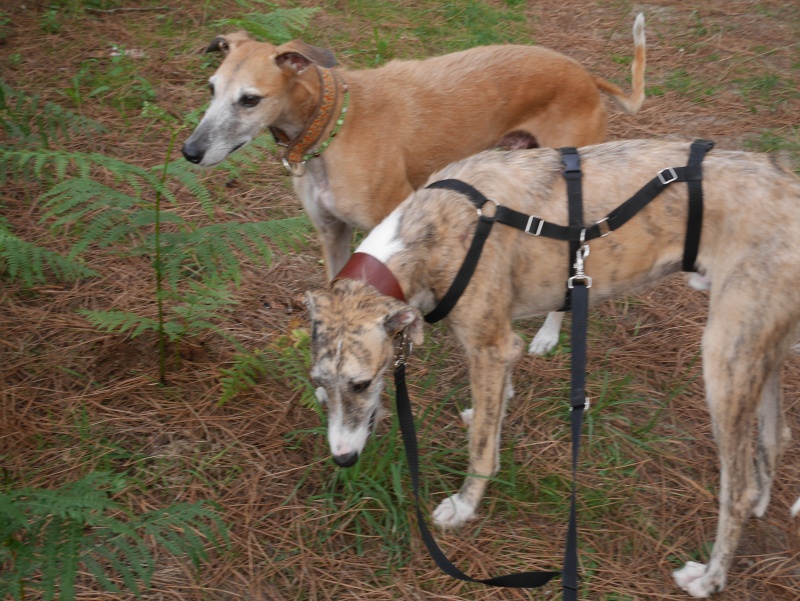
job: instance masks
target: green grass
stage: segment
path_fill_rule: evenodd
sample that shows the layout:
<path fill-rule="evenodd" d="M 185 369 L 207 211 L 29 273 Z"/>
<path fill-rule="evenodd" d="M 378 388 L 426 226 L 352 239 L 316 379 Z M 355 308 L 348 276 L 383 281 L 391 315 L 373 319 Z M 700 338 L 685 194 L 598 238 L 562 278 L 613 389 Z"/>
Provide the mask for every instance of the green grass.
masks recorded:
<path fill-rule="evenodd" d="M 512 0 L 499 7 L 475 0 L 455 0 L 438 4 L 409 5 L 382 0 L 362 0 L 348 3 L 340 16 L 353 27 L 370 32 L 370 36 L 353 37 L 346 30 L 330 39 L 331 45 L 347 48 L 348 61 L 360 67 L 377 66 L 393 58 L 419 58 L 462 50 L 481 45 L 511 43 L 530 44 L 534 42 L 523 2 Z"/>
<path fill-rule="evenodd" d="M 770 153 L 776 153 L 787 157 L 789 161 L 789 166 L 800 174 L 800 127 L 794 126 L 777 129 L 772 128 L 761 131 L 758 135 L 744 141 L 744 146 L 746 150 Z"/>

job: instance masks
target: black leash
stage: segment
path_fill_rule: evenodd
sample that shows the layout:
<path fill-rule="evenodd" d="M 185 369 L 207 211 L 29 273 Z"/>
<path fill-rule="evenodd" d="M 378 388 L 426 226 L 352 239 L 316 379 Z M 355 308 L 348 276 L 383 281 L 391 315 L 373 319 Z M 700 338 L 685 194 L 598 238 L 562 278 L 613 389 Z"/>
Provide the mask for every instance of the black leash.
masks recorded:
<path fill-rule="evenodd" d="M 535 571 L 516 573 L 484 579 L 475 579 L 465 574 L 452 563 L 437 544 L 426 523 L 421 507 L 419 495 L 419 463 L 416 431 L 405 379 L 405 355 L 397 359 L 394 372 L 397 413 L 407 458 L 414 497 L 418 525 L 424 544 L 435 563 L 446 574 L 456 579 L 498 587 L 517 588 L 538 588 L 550 581 L 558 572 L 539 572 Z"/>
<path fill-rule="evenodd" d="M 572 479 L 569 516 L 562 575 L 563 601 L 577 601 L 579 588 L 577 540 L 576 483 L 583 415 L 590 404 L 585 392 L 586 370 L 586 348 L 590 278 L 584 274 L 584 260 L 590 254 L 586 241 L 605 236 L 623 225 L 648 204 L 668 185 L 675 182 L 688 182 L 690 202 L 683 266 L 685 271 L 693 271 L 699 244 L 702 221 L 702 159 L 713 146 L 713 142 L 699 140 L 692 144 L 687 166 L 663 169 L 640 190 L 604 218 L 587 228 L 582 226 L 583 222 L 580 158 L 575 148 L 561 149 L 569 202 L 569 226 L 562 226 L 549 223 L 533 215 L 527 215 L 498 204 L 467 183 L 453 179 L 435 181 L 426 187 L 452 190 L 467 196 L 476 205 L 479 217 L 474 237 L 463 263 L 450 287 L 435 308 L 425 316 L 425 322 L 432 323 L 441 320 L 451 311 L 466 288 L 475 270 L 487 237 L 496 221 L 514 227 L 534 236 L 542 236 L 570 242 L 570 276 L 568 280 L 566 303 L 572 310 L 572 340 L 570 410 L 572 448 Z M 516 588 L 539 588 L 560 572 L 535 571 L 517 573 L 485 579 L 475 579 L 465 574 L 451 563 L 434 539 L 424 519 L 419 498 L 419 461 L 415 427 L 405 377 L 405 365 L 410 346 L 406 335 L 403 331 L 395 363 L 396 406 L 408 463 L 419 527 L 425 545 L 434 561 L 443 572 L 456 579 L 494 586 Z M 496 209 L 493 216 L 484 215 L 482 208 L 487 202 L 494 202 Z"/>

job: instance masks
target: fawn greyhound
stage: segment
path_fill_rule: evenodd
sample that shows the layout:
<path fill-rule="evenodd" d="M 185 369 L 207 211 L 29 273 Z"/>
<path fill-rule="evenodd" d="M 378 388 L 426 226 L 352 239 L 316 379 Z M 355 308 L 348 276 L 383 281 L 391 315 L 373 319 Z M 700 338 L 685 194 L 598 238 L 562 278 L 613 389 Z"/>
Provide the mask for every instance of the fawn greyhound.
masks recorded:
<path fill-rule="evenodd" d="M 697 266 L 710 283 L 709 316 L 702 343 L 706 397 L 721 463 L 719 520 L 716 541 L 708 565 L 691 562 L 673 574 L 677 584 L 696 598 L 722 590 L 747 515 L 763 516 L 779 458 L 789 439 L 782 408 L 780 369 L 800 322 L 800 300 L 796 290 L 800 275 L 800 258 L 793 243 L 800 238 L 800 179 L 766 155 L 713 150 L 703 161 L 705 212 Z M 356 252 L 372 256 L 391 272 L 403 294 L 396 298 L 377 292 L 367 268 L 361 276 L 335 279 L 327 289 L 306 294 L 312 325 L 312 377 L 319 399 L 328 405 L 328 439 L 335 461 L 346 466 L 355 462 L 368 437 L 380 402 L 384 373 L 393 358 L 397 333 L 404 332 L 418 345 L 423 338 L 421 311 L 429 311 L 448 289 L 466 254 L 476 224 L 475 207 L 466 197 L 449 190 L 421 189 L 412 194 L 363 240 Z M 439 527 L 457 527 L 473 517 L 490 478 L 498 471 L 499 439 L 506 404 L 513 394 L 510 371 L 522 352 L 523 340 L 512 331 L 512 319 L 543 314 L 562 305 L 567 274 L 564 242 L 533 236 L 505 225 L 494 225 L 471 282 L 446 320 L 449 328 L 465 348 L 469 363 L 473 408 L 470 412 L 468 474 L 458 493 L 442 501 L 432 515 Z M 685 183 L 669 186 L 634 218 L 607 237 L 592 240 L 585 273 L 593 278 L 592 302 L 614 298 L 680 270 L 688 209 Z M 567 224 L 566 196 L 559 153 L 551 148 L 509 152 L 487 151 L 451 165 L 432 176 L 431 181 L 453 178 L 466 182 L 497 203 L 552 222 Z M 586 223 L 596 222 L 663 168 L 685 165 L 689 144 L 657 141 L 626 141 L 595 145 L 581 149 Z M 754 423 L 758 425 L 755 452 L 751 439 Z"/>
<path fill-rule="evenodd" d="M 640 13 L 633 26 L 635 55 L 632 65 L 632 95 L 627 98 L 618 87 L 590 73 L 568 57 L 542 47 L 513 45 L 481 47 L 420 61 L 393 61 L 378 69 L 349 71 L 331 68 L 337 63 L 331 52 L 296 40 L 278 47 L 252 40 L 244 31 L 216 38 L 207 50 L 221 50 L 226 57 L 209 81 L 213 96 L 207 113 L 181 150 L 188 161 L 204 166 L 214 166 L 269 126 L 276 139 L 288 146 L 283 163 L 292 170 L 295 190 L 319 235 L 329 279 L 346 263 L 353 228 L 372 229 L 436 170 L 451 162 L 497 145 L 520 147 L 578 146 L 604 142 L 607 114 L 599 91 L 609 95 L 626 113 L 636 114 L 644 99 L 645 43 L 644 18 Z M 531 352 L 545 353 L 556 344 L 562 316 L 552 315 L 531 347 Z"/>

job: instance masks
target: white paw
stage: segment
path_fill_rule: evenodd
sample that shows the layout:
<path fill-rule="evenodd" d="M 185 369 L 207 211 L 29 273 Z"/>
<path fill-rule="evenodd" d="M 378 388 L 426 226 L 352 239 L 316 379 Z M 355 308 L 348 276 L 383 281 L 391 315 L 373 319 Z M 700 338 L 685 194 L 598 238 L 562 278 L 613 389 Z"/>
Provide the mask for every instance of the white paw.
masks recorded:
<path fill-rule="evenodd" d="M 694 581 L 701 577 L 705 572 L 707 565 L 691 561 L 690 561 L 686 563 L 684 567 L 672 573 L 674 580 L 679 587 L 684 590 Z"/>
<path fill-rule="evenodd" d="M 459 494 L 455 494 L 442 501 L 434 511 L 432 515 L 434 523 L 441 528 L 454 528 L 462 525 L 474 517 L 475 511 L 475 506 L 461 498 Z"/>
<path fill-rule="evenodd" d="M 322 405 L 326 405 L 328 398 L 326 390 L 324 387 L 319 387 L 315 389 L 315 395 L 318 402 Z"/>
<path fill-rule="evenodd" d="M 531 342 L 528 348 L 528 353 L 541 356 L 545 355 L 555 348 L 559 340 L 559 331 L 550 329 L 545 326 L 543 326 L 537 333 Z"/>
<path fill-rule="evenodd" d="M 460 414 L 461 419 L 465 426 L 469 427 L 472 423 L 474 412 L 474 408 L 470 408 L 462 411 Z"/>
<path fill-rule="evenodd" d="M 793 505 L 791 509 L 791 515 L 792 517 L 796 517 L 800 512 L 800 498 L 798 498 L 796 502 Z"/>
<path fill-rule="evenodd" d="M 711 285 L 711 280 L 709 277 L 702 275 L 698 273 L 691 273 L 688 279 L 688 285 L 696 290 L 702 291 L 710 289 Z"/>
<path fill-rule="evenodd" d="M 673 577 L 677 585 L 683 590 L 693 597 L 698 598 L 708 598 L 712 593 L 719 592 L 724 588 L 724 579 L 718 583 L 713 582 L 711 577 L 707 573 L 707 565 L 690 561 L 681 569 L 673 572 Z"/>

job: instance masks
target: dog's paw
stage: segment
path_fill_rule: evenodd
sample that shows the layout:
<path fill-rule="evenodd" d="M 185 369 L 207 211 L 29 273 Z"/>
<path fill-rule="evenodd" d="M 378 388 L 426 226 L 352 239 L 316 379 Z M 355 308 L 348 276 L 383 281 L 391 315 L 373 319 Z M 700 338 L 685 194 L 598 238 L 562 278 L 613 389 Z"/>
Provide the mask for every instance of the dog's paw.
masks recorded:
<path fill-rule="evenodd" d="M 796 502 L 793 505 L 791 509 L 791 515 L 792 517 L 796 517 L 800 512 L 800 498 L 798 498 Z"/>
<path fill-rule="evenodd" d="M 320 405 L 324 405 L 328 402 L 327 390 L 323 387 L 319 387 L 315 389 L 315 394 L 316 398 Z"/>
<path fill-rule="evenodd" d="M 475 506 L 471 503 L 464 500 L 459 494 L 455 494 L 442 501 L 432 514 L 433 520 L 436 525 L 442 528 L 454 528 L 462 525 L 474 517 L 475 511 Z"/>
<path fill-rule="evenodd" d="M 559 330 L 550 328 L 543 326 L 535 335 L 528 348 L 528 353 L 534 355 L 543 356 L 545 355 L 555 348 L 559 340 Z"/>
<path fill-rule="evenodd" d="M 692 288 L 699 291 L 704 291 L 710 289 L 711 285 L 711 280 L 709 277 L 702 275 L 698 273 L 691 273 L 688 279 L 688 285 Z"/>
<path fill-rule="evenodd" d="M 677 585 L 683 590 L 693 597 L 698 598 L 707 598 L 713 593 L 722 591 L 724 587 L 724 574 L 722 579 L 715 577 L 707 572 L 707 565 L 691 561 L 686 563 L 684 567 L 673 572 L 673 577 Z"/>
<path fill-rule="evenodd" d="M 474 412 L 474 408 L 470 408 L 464 410 L 460 412 L 460 416 L 462 421 L 465 426 L 469 427 L 472 423 Z"/>

